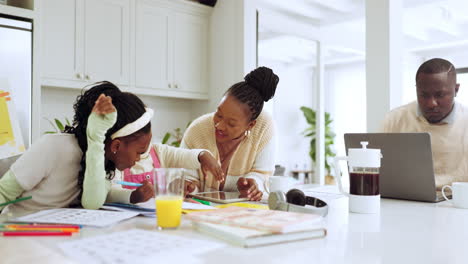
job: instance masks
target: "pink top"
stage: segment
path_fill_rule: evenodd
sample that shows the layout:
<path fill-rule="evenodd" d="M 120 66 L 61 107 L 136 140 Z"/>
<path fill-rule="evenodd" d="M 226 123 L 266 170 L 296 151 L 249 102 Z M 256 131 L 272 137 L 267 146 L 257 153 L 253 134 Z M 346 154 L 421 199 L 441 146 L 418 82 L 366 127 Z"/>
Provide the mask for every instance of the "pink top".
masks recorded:
<path fill-rule="evenodd" d="M 123 180 L 125 181 L 137 183 L 141 183 L 146 180 L 150 181 L 150 183 L 154 185 L 154 180 L 152 176 L 153 175 L 152 171 L 139 174 L 130 174 L 130 169 L 126 168 L 123 172 Z M 151 147 L 150 154 L 151 157 L 153 161 L 153 164 L 154 168 L 161 168 L 161 166 L 159 160 L 153 147 Z M 135 189 L 138 187 L 130 186 L 122 186 L 124 188 L 131 189 Z"/>

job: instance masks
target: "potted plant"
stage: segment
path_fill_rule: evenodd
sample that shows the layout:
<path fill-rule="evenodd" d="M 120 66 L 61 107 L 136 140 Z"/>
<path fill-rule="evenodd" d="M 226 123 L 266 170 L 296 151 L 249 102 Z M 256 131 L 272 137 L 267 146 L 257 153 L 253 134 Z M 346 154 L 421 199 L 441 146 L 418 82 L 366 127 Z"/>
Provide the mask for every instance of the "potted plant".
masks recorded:
<path fill-rule="evenodd" d="M 164 136 L 161 143 L 163 144 L 167 144 L 176 147 L 180 147 L 181 142 L 183 137 L 184 131 L 183 132 L 181 128 L 176 128 L 172 131 L 174 132 L 167 132 Z M 171 140 L 173 141 L 169 143 L 169 140 L 171 137 L 175 139 Z M 187 125 L 186 128 L 191 124 L 191 120 Z"/>
<path fill-rule="evenodd" d="M 330 115 L 327 111 L 325 114 L 325 166 L 327 174 L 325 178 L 325 184 L 334 184 L 334 180 L 331 174 L 332 165 L 331 160 L 336 154 L 333 149 L 335 134 L 332 130 L 330 125 L 333 121 L 330 116 Z M 306 137 L 310 137 L 310 148 L 309 155 L 314 163 L 316 162 L 316 111 L 306 106 L 299 107 L 303 113 L 306 120 L 309 125 L 302 133 Z"/>
<path fill-rule="evenodd" d="M 62 133 L 66 127 L 67 126 L 71 126 L 70 120 L 69 119 L 65 117 L 65 122 L 58 120 L 60 119 L 54 118 L 54 122 L 47 118 L 45 118 L 50 124 L 54 129 L 54 131 L 47 131 L 43 133 L 45 134 L 49 134 Z"/>

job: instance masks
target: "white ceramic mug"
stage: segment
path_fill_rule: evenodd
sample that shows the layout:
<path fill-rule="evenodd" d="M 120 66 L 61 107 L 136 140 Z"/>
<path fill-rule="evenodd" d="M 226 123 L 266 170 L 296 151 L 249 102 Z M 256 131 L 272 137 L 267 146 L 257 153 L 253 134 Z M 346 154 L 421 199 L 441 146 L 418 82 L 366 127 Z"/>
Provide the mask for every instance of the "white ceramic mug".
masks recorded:
<path fill-rule="evenodd" d="M 286 192 L 289 190 L 290 186 L 290 181 L 288 177 L 284 176 L 269 176 L 268 180 L 268 184 L 265 189 L 266 189 L 268 193 L 278 191 Z"/>
<path fill-rule="evenodd" d="M 445 199 L 453 204 L 455 207 L 459 208 L 468 209 L 468 182 L 454 182 L 453 181 L 452 186 L 448 185 L 443 186 L 442 190 L 442 194 Z M 451 189 L 452 193 L 452 200 L 450 201 L 447 197 L 444 192 L 446 188 L 447 188 Z"/>

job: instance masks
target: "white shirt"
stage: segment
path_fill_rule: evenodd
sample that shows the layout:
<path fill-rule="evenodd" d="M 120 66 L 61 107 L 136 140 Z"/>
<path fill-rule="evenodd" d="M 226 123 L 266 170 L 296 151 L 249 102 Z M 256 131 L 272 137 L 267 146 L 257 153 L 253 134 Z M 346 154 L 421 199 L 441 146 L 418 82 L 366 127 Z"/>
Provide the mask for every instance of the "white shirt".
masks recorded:
<path fill-rule="evenodd" d="M 18 183 L 25 191 L 20 197 L 32 196 L 34 198 L 19 203 L 9 205 L 1 213 L 11 212 L 16 214 L 29 211 L 63 207 L 68 207 L 70 204 L 77 203 L 77 198 L 80 191 L 77 183 L 78 173 L 80 169 L 80 161 L 82 156 L 82 152 L 74 135 L 70 134 L 51 134 L 43 136 L 36 142 L 11 166 L 11 170 L 15 176 Z"/>

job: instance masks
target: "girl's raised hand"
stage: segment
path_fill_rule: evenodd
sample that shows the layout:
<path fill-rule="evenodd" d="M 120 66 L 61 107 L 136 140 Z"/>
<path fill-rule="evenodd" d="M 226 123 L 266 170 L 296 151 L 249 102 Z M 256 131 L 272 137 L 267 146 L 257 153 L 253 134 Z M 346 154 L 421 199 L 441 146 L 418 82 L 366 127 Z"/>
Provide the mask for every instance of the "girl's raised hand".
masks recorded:
<path fill-rule="evenodd" d="M 93 113 L 104 115 L 110 113 L 117 111 L 116 110 L 112 102 L 112 98 L 109 96 L 104 95 L 106 94 L 101 94 L 96 101 L 94 106 L 92 110 Z"/>

